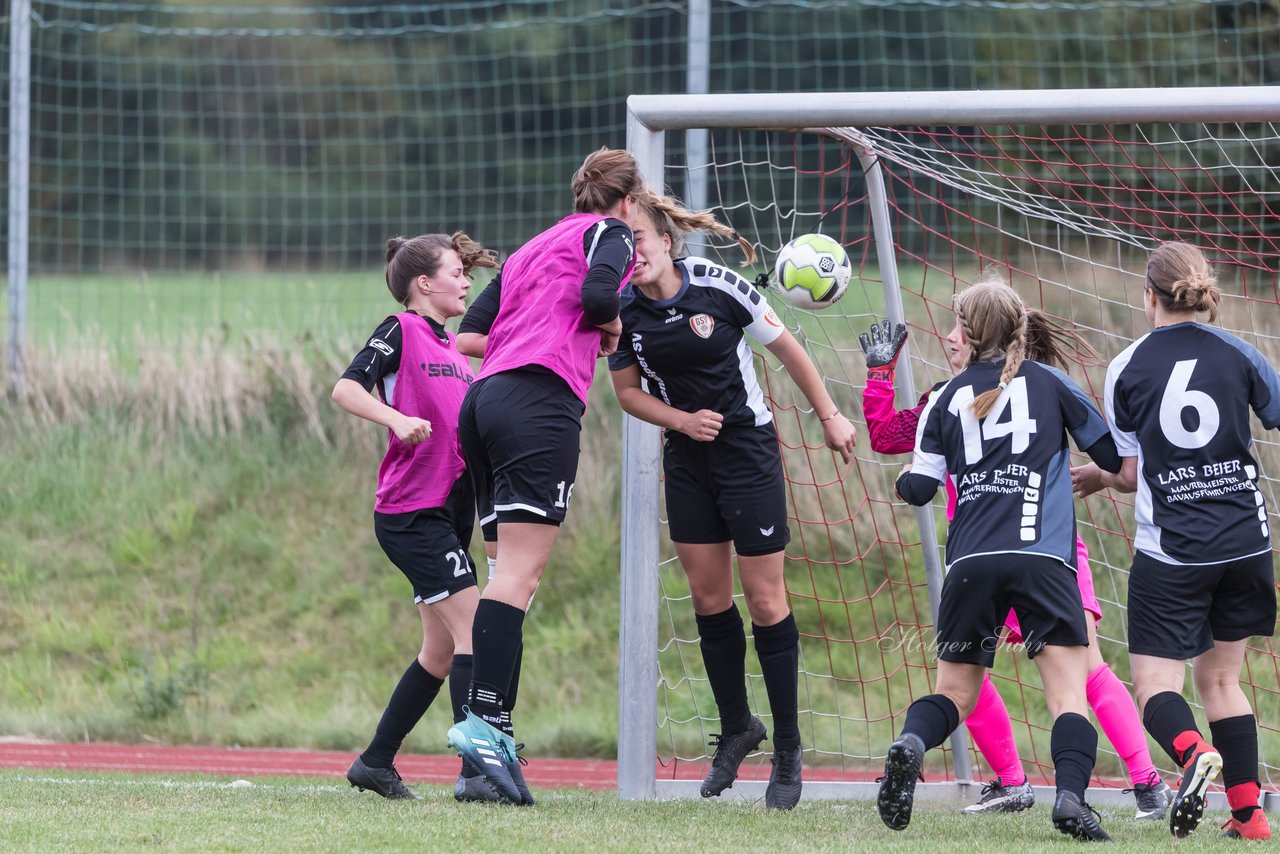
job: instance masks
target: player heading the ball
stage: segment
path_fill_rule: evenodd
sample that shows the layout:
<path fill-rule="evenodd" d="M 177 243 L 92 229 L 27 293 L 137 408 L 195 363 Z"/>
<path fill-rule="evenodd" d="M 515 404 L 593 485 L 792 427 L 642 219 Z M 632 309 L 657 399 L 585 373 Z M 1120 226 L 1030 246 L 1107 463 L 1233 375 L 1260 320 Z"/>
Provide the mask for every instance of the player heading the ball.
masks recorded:
<path fill-rule="evenodd" d="M 755 287 L 739 274 L 706 258 L 684 256 L 684 233 L 703 229 L 737 238 L 750 262 L 752 247 L 708 213 L 691 213 L 675 199 L 644 191 L 628 217 L 636 239 L 636 269 L 623 295 L 621 344 L 610 360 L 614 389 L 625 412 L 667 429 L 663 452 L 664 483 L 670 535 L 690 585 L 702 656 L 721 722 L 711 767 L 700 789 L 703 797 L 717 796 L 735 782 L 741 762 L 766 738 L 765 724 L 749 708 L 745 677 L 746 636 L 734 598 L 733 556 L 735 552 L 774 725 L 772 768 L 764 802 L 768 808 L 790 810 L 801 799 L 803 751 L 798 724 L 799 633 L 786 598 L 783 549 L 789 541 L 785 484 L 777 432 L 754 371 L 748 337 L 776 356 L 810 403 L 822 425 L 825 443 L 849 462 L 856 432 L 830 397 L 814 364 Z"/>

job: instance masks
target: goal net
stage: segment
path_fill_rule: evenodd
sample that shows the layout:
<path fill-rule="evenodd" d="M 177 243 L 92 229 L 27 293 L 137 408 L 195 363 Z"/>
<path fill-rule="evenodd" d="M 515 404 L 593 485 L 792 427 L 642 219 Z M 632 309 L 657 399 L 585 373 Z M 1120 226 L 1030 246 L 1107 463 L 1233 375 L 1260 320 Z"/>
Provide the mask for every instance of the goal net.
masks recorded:
<path fill-rule="evenodd" d="M 944 338 L 954 324 L 951 296 L 989 267 L 1004 273 L 1027 303 L 1075 324 L 1102 357 L 1100 364 L 1071 367 L 1075 380 L 1100 403 L 1106 362 L 1148 329 L 1141 307 L 1146 252 L 1167 239 L 1186 240 L 1204 248 L 1216 264 L 1225 298 L 1220 324 L 1280 363 L 1280 184 L 1280 99 L 1274 90 L 1181 90 L 1173 99 L 1150 90 L 862 96 L 748 96 L 690 99 L 632 98 L 631 143 L 651 179 L 680 194 L 704 193 L 719 217 L 756 242 L 765 266 L 791 237 L 815 231 L 839 238 L 851 256 L 855 278 L 840 303 L 813 313 L 795 308 L 770 287 L 767 297 L 819 367 L 837 401 L 859 426 L 857 458 L 847 467 L 823 447 L 820 424 L 777 361 L 758 351 L 756 365 L 780 430 L 793 539 L 786 551 L 786 585 L 801 635 L 800 699 L 807 796 L 868 793 L 911 702 L 931 690 L 936 660 L 931 642 L 938 562 L 946 523 L 940 503 L 920 514 L 893 498 L 893 481 L 906 459 L 872 453 L 860 409 L 866 369 L 856 336 L 881 318 L 904 319 L 910 329 L 909 354 L 899 365 L 897 407 L 914 407 L 917 394 L 949 376 Z M 625 490 L 624 527 L 624 604 L 620 790 L 625 797 L 692 794 L 709 761 L 709 738 L 720 726 L 703 667 L 687 584 L 664 530 L 653 540 L 654 518 L 662 519 L 654 434 L 629 423 Z M 1134 529 L 1132 497 L 1105 493 L 1075 505 L 1104 616 L 1098 628 L 1102 656 L 1127 683 L 1126 592 Z M 1048 716 L 1037 672 L 1024 656 L 1001 650 L 992 676 L 1011 713 L 1020 755 L 1032 778 L 1052 782 Z M 1252 641 L 1245 668 L 1246 692 L 1259 717 L 1264 790 L 1280 783 L 1280 669 L 1270 640 Z M 966 741 L 956 741 L 927 759 L 926 779 L 957 795 L 955 784 L 994 776 Z M 1258 427 L 1256 437 L 1269 511 L 1276 515 L 1280 444 Z M 1101 732 L 1096 786 L 1129 786 L 1124 767 Z M 685 163 L 674 129 L 712 127 L 706 162 Z M 732 795 L 759 797 L 769 772 L 769 753 L 750 758 Z M 754 653 L 747 654 L 751 708 L 770 724 L 768 703 Z M 732 247 L 707 246 L 704 253 L 736 265 Z M 1156 765 L 1172 775 L 1168 759 L 1150 742 Z"/>

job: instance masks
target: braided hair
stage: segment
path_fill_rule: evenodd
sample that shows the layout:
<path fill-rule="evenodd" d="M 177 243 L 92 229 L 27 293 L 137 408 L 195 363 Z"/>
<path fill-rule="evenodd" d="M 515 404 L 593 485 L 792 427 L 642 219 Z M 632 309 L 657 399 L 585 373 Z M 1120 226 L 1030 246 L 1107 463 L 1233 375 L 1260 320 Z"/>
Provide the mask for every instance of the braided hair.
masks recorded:
<path fill-rule="evenodd" d="M 998 387 L 975 397 L 970 407 L 979 420 L 987 415 L 1006 386 L 1017 374 L 1027 357 L 1028 325 L 1027 310 L 1018 294 L 996 274 L 986 273 L 976 282 L 954 297 L 954 310 L 970 346 L 969 364 L 979 361 L 993 361 L 1002 357 L 1004 362 Z"/>

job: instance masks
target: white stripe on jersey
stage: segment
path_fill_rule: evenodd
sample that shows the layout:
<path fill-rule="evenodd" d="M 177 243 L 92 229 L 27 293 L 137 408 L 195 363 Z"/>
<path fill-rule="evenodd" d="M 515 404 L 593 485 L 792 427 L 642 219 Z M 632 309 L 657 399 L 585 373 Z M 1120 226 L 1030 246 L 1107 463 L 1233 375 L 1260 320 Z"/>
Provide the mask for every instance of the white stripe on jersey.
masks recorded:
<path fill-rule="evenodd" d="M 763 321 L 770 309 L 767 301 L 762 298 L 753 303 L 750 297 L 751 290 L 744 294 L 737 286 L 738 280 L 747 281 L 731 270 L 706 258 L 690 256 L 681 261 L 688 273 L 690 287 L 705 287 L 728 295 L 746 310 L 753 320 L 744 330 L 763 345 L 771 343 L 781 335 L 784 329 Z M 744 337 L 739 343 L 737 349 L 739 375 L 745 389 L 748 407 L 753 413 L 755 426 L 762 426 L 773 421 L 772 411 L 765 404 L 762 390 L 758 382 L 753 364 L 754 356 Z M 716 268 L 724 271 L 724 275 L 717 277 L 706 275 L 699 277 L 693 275 L 693 267 L 700 264 L 706 265 L 707 269 Z"/>
<path fill-rule="evenodd" d="M 926 404 L 919 417 L 915 439 L 915 449 L 912 466 L 912 472 L 945 483 L 947 475 L 945 456 L 922 450 L 922 437 L 929 416 L 938 398 L 947 386 L 943 386 L 928 397 Z"/>
<path fill-rule="evenodd" d="M 779 324 L 776 325 L 765 320 L 771 310 L 767 301 L 761 296 L 755 303 L 751 299 L 751 294 L 755 291 L 753 286 L 733 270 L 702 257 L 691 256 L 681 261 L 688 273 L 691 286 L 708 287 L 726 294 L 731 297 L 748 312 L 753 321 L 742 329 L 763 347 L 774 342 L 786 329 Z M 700 264 L 706 265 L 707 269 L 716 268 L 724 271 L 724 275 L 717 277 L 706 275 L 697 278 L 693 274 L 693 267 Z M 745 282 L 749 288 L 745 295 L 738 287 L 738 281 Z"/>
<path fill-rule="evenodd" d="M 747 405 L 753 413 L 756 427 L 770 423 L 773 419 L 771 410 L 765 405 L 763 393 L 758 383 L 753 365 L 754 355 L 744 337 L 738 341 L 737 353 L 739 360 L 739 372 L 746 391 Z"/>
<path fill-rule="evenodd" d="M 594 227 L 594 233 L 590 247 L 586 254 L 586 264 L 590 267 L 593 256 L 603 232 L 606 228 L 606 220 L 601 219 Z"/>
<path fill-rule="evenodd" d="M 398 376 L 398 372 L 392 372 L 383 377 L 382 382 L 383 402 L 388 405 L 392 405 L 394 391 Z"/>
<path fill-rule="evenodd" d="M 1151 333 L 1140 338 L 1123 351 L 1109 364 L 1106 374 L 1104 390 L 1104 413 L 1120 457 L 1129 457 L 1138 456 L 1141 468 L 1141 452 L 1136 433 L 1122 430 L 1117 427 L 1114 403 L 1114 389 L 1120 375 L 1130 362 L 1136 349 Z M 1147 518 L 1150 519 L 1150 497 L 1148 493 Z"/>

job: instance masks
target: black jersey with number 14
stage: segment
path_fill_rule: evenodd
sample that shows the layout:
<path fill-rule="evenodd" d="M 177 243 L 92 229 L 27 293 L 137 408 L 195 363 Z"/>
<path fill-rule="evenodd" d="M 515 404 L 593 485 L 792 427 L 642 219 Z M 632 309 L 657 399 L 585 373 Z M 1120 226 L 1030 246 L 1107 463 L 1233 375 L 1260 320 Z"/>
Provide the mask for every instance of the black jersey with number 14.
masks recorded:
<path fill-rule="evenodd" d="M 1225 331 L 1199 323 L 1187 322 L 1158 328 L 1141 338 L 1114 359 L 1106 372 L 1105 405 L 1120 455 L 1138 458 L 1135 549 L 1167 563 L 1194 565 L 1220 563 L 1270 550 L 1266 501 L 1256 485 L 1260 472 L 1253 456 L 1249 412 L 1252 408 L 1268 430 L 1280 426 L 1280 377 L 1257 349 Z"/>
<path fill-rule="evenodd" d="M 948 566 L 971 556 L 1010 553 L 1038 554 L 1059 560 L 1076 570 L 1076 534 L 1067 433 L 1103 467 L 1115 471 L 1119 463 L 1102 417 L 1088 397 L 1064 372 L 1037 362 L 1025 361 L 984 419 L 979 420 L 972 410 L 973 399 L 998 386 L 1003 365 L 1003 361 L 973 363 L 931 397 L 920 417 L 912 469 L 898 480 L 898 491 L 910 504 L 926 504 L 950 471 L 957 487 L 956 511 L 947 534 L 946 559 Z"/>

